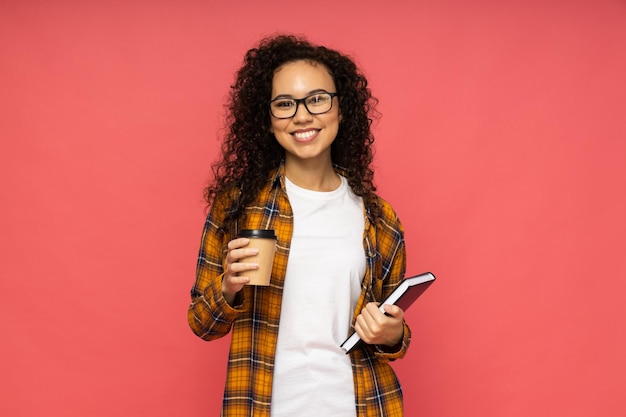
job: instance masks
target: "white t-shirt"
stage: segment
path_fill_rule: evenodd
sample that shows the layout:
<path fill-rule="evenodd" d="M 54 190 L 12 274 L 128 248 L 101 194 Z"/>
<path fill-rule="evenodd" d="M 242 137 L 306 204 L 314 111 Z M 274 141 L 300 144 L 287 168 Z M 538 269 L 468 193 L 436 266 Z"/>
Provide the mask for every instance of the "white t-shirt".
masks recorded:
<path fill-rule="evenodd" d="M 286 189 L 294 215 L 294 227 L 285 280 L 274 373 L 271 412 L 271 417 L 318 417 L 322 416 L 345 417 L 356 417 L 353 376 L 350 359 L 339 346 L 347 337 L 354 309 L 360 295 L 362 278 L 365 272 L 365 256 L 363 246 L 364 220 L 362 199 L 353 193 L 345 178 L 341 177 L 341 186 L 332 192 L 318 192 L 300 188 L 286 179 Z"/>

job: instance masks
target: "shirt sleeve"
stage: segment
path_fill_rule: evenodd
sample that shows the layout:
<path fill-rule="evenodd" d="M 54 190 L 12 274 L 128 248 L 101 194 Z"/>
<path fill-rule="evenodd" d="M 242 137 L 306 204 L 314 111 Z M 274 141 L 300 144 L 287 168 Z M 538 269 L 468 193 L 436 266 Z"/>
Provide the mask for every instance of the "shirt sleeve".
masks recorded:
<path fill-rule="evenodd" d="M 228 304 L 222 293 L 223 264 L 226 251 L 226 246 L 230 238 L 220 227 L 224 211 L 224 203 L 216 200 L 208 215 L 204 226 L 198 258 L 195 283 L 191 290 L 191 302 L 188 309 L 188 322 L 191 329 L 196 335 L 205 340 L 214 340 L 227 334 L 230 330 L 235 319 L 239 316 L 241 309 Z"/>

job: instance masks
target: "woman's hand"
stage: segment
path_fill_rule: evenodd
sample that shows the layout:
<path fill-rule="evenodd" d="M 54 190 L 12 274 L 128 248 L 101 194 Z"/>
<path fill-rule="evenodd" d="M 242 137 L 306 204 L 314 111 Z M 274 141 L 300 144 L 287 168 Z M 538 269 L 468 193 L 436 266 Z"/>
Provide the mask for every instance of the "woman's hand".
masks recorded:
<path fill-rule="evenodd" d="M 395 346 L 402 340 L 404 328 L 403 321 L 404 314 L 402 309 L 395 305 L 384 305 L 385 314 L 379 310 L 379 303 L 369 302 L 365 307 L 357 318 L 354 326 L 356 331 L 365 343 L 390 346 Z"/>
<path fill-rule="evenodd" d="M 236 294 L 242 289 L 245 284 L 249 282 L 249 278 L 240 274 L 250 270 L 254 270 L 258 268 L 258 263 L 243 263 L 238 260 L 258 254 L 258 249 L 252 248 L 246 248 L 249 242 L 249 238 L 237 238 L 230 241 L 227 246 L 228 250 L 225 261 L 225 269 L 222 284 L 222 291 L 227 302 L 232 305 L 234 301 Z"/>

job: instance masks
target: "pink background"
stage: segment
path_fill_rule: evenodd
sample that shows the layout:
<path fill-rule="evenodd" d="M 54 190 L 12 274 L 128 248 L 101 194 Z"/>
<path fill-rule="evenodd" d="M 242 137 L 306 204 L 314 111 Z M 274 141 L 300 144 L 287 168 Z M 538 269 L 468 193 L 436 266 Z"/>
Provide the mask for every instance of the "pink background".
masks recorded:
<path fill-rule="evenodd" d="M 626 3 L 622 0 L 460 0 L 279 2 L 275 1 L 16 1 L 0 0 L 0 384 L 0 416 L 217 416 L 224 379 L 228 339 L 205 344 L 187 329 L 186 312 L 204 215 L 201 193 L 217 150 L 225 96 L 245 51 L 264 35 L 279 31 L 298 32 L 355 56 L 369 78 L 384 118 L 376 125 L 378 190 L 395 206 L 406 227 L 409 274 L 432 270 L 440 279 L 406 315 L 415 333 L 408 357 L 394 364 L 405 388 L 407 416 L 458 417 L 574 416 L 626 416 L 625 246 L 626 236 Z"/>

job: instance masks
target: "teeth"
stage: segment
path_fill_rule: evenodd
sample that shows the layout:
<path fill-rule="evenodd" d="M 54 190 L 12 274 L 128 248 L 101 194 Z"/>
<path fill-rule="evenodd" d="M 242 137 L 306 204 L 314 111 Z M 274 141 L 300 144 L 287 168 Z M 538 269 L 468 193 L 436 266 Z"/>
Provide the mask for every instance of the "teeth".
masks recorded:
<path fill-rule="evenodd" d="M 295 132 L 294 135 L 297 139 L 304 140 L 308 139 L 314 136 L 317 132 L 318 131 L 312 130 L 304 132 Z"/>

